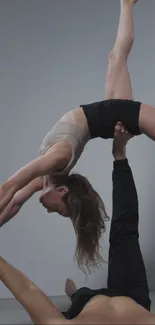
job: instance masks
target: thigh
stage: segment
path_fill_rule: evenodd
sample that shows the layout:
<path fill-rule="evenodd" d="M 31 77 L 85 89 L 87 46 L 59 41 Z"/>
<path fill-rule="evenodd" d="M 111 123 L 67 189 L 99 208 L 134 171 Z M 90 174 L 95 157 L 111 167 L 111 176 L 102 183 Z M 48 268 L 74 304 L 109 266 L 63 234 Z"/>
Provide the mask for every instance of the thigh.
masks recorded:
<path fill-rule="evenodd" d="M 111 53 L 109 58 L 107 75 L 106 77 L 104 93 L 104 99 L 133 99 L 132 89 L 130 77 L 127 64 L 127 60 L 123 57 L 117 55 L 113 53 Z"/>

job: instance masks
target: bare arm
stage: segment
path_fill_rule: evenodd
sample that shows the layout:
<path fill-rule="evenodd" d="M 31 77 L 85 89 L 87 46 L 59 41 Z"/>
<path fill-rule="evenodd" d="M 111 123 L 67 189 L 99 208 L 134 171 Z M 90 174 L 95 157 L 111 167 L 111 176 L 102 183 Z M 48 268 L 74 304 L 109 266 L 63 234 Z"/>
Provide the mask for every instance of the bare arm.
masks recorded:
<path fill-rule="evenodd" d="M 14 196 L 10 203 L 8 204 L 4 210 L 0 215 L 0 227 L 1 227 L 10 220 L 17 214 L 24 203 L 36 192 L 42 190 L 43 185 L 43 181 L 42 177 L 39 177 L 35 179 L 30 183 L 22 189 L 17 192 Z"/>
<path fill-rule="evenodd" d="M 31 281 L 22 273 L 4 260 L 1 256 L 0 258 L 0 279 L 13 294 L 16 298 L 22 305 L 27 311 L 34 324 L 64 324 L 65 320 L 62 314 L 57 309 L 43 292 Z"/>
<path fill-rule="evenodd" d="M 13 198 L 16 192 L 20 190 L 26 186 L 38 177 L 54 173 L 65 168 L 68 164 L 71 158 L 72 154 L 72 150 L 71 145 L 60 141 L 53 146 L 46 154 L 37 158 L 26 165 L 18 171 L 10 178 L 0 186 L 0 212 L 1 214 L 6 207 Z"/>
<path fill-rule="evenodd" d="M 42 176 L 54 173 L 65 168 L 68 164 L 71 158 L 72 154 L 72 149 L 70 145 L 62 141 L 60 141 L 57 143 L 43 155 L 33 160 L 15 173 L 11 178 L 6 181 L 7 185 L 9 185 L 13 188 L 14 186 L 14 189 L 19 190 L 23 187 L 25 186 L 29 183 L 34 179 L 40 176 Z"/>

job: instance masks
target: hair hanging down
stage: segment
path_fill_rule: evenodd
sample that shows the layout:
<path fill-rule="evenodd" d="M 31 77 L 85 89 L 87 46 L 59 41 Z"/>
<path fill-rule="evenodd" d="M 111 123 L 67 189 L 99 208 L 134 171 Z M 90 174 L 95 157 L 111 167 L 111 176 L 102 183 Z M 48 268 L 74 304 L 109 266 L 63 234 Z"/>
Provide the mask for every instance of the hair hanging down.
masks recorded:
<path fill-rule="evenodd" d="M 102 234 L 105 230 L 105 221 L 109 220 L 105 208 L 104 204 L 99 194 L 95 191 L 90 183 L 87 178 L 79 174 L 74 173 L 60 178 L 61 185 L 65 185 L 69 188 L 69 192 L 67 194 L 64 199 L 68 206 L 69 214 L 73 224 L 77 238 L 76 255 L 77 262 L 79 267 L 85 272 L 85 267 L 90 273 L 90 267 L 94 267 L 98 265 L 103 260 L 100 254 L 100 249 L 99 240 Z"/>

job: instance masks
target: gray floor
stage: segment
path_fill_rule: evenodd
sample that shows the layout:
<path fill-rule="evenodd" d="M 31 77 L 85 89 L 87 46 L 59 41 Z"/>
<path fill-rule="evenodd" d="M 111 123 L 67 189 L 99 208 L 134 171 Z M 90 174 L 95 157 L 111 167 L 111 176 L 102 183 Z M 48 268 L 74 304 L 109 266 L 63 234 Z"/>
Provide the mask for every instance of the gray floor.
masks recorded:
<path fill-rule="evenodd" d="M 32 324 L 28 314 L 27 313 L 17 301 L 13 299 L 6 299 L 4 300 L 0 300 L 0 324 L 8 324 L 12 325 L 15 324 L 19 325 L 26 324 Z M 63 311 L 67 310 L 70 304 L 70 303 L 69 299 L 65 296 L 55 296 L 51 298 L 51 299 L 56 306 L 57 306 Z M 150 296 L 152 301 L 152 312 L 154 312 L 155 314 L 155 292 L 151 292 Z"/>

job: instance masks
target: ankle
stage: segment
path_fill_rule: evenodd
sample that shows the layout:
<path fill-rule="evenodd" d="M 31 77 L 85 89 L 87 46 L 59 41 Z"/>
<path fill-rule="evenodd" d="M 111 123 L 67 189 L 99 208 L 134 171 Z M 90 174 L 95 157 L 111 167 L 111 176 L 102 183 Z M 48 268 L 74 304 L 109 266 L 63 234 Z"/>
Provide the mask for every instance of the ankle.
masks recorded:
<path fill-rule="evenodd" d="M 134 1 L 132 0 L 121 0 L 121 4 L 122 8 L 125 4 L 126 7 L 126 5 L 131 7 L 133 5 Z"/>

